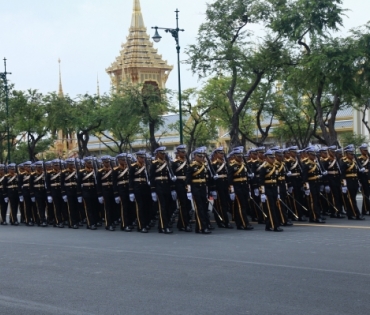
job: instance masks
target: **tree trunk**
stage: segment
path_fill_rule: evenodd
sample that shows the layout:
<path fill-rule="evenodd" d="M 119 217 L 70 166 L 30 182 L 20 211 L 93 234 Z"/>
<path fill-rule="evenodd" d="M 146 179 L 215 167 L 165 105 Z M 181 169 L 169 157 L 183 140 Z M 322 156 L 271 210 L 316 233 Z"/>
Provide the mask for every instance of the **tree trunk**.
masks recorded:
<path fill-rule="evenodd" d="M 158 142 L 156 141 L 155 134 L 155 128 L 156 124 L 155 120 L 150 119 L 149 122 L 149 140 L 151 148 L 151 152 L 153 153 L 159 146 Z"/>
<path fill-rule="evenodd" d="M 84 131 L 79 131 L 77 134 L 78 145 L 79 151 L 79 156 L 81 159 L 85 157 L 90 155 L 90 152 L 87 145 L 88 145 L 89 139 L 89 133 Z"/>

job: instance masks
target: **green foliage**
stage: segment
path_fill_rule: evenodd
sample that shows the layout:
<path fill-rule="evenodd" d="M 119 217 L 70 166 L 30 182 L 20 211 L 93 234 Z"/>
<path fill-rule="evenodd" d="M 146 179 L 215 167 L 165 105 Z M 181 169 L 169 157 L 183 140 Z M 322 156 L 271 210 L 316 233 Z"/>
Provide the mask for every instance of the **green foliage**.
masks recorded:
<path fill-rule="evenodd" d="M 343 147 L 348 146 L 346 145 L 352 144 L 356 147 L 359 147 L 361 144 L 369 142 L 369 140 L 366 136 L 355 134 L 357 133 L 349 132 L 343 132 L 345 133 L 341 133 L 339 137 L 340 141 L 340 145 Z"/>

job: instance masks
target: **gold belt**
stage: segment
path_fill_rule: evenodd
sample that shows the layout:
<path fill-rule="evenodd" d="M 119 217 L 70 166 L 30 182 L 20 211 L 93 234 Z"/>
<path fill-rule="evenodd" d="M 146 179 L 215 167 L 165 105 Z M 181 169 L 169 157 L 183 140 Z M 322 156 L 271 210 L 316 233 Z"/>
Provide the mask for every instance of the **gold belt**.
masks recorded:
<path fill-rule="evenodd" d="M 235 178 L 234 177 L 233 182 L 238 182 L 247 181 L 247 178 L 245 177 L 241 178 Z"/>
<path fill-rule="evenodd" d="M 162 176 L 158 176 L 160 177 L 155 177 L 155 180 L 163 180 L 161 181 L 165 180 L 168 180 L 168 177 Z"/>
<path fill-rule="evenodd" d="M 68 187 L 69 186 L 77 185 L 77 183 L 75 182 L 72 182 L 68 183 L 63 184 Z"/>
<path fill-rule="evenodd" d="M 108 186 L 112 185 L 112 182 L 106 182 L 101 184 L 103 185 L 101 186 Z"/>
<path fill-rule="evenodd" d="M 285 180 L 285 177 L 284 176 L 280 176 L 279 178 L 278 176 L 278 180 Z"/>
<path fill-rule="evenodd" d="M 223 174 L 224 175 L 218 175 L 218 178 L 227 178 L 227 175 Z"/>
<path fill-rule="evenodd" d="M 33 188 L 41 188 L 45 186 L 41 184 L 37 184 L 33 186 L 35 187 Z"/>
<path fill-rule="evenodd" d="M 336 175 L 340 173 L 337 171 L 328 171 L 327 173 L 332 175 Z"/>
<path fill-rule="evenodd" d="M 273 184 L 277 182 L 276 180 L 265 180 L 265 182 L 263 183 L 268 184 Z"/>
<path fill-rule="evenodd" d="M 320 177 L 318 174 L 317 176 L 309 177 L 308 176 L 308 180 L 315 180 L 320 178 Z"/>
<path fill-rule="evenodd" d="M 118 185 L 130 183 L 129 182 L 128 180 L 122 180 L 124 181 L 120 181 L 117 183 Z"/>
<path fill-rule="evenodd" d="M 51 184 L 51 187 L 55 187 L 60 186 L 60 183 L 55 183 Z"/>
<path fill-rule="evenodd" d="M 205 183 L 206 181 L 206 179 L 194 179 L 193 178 L 192 183 Z"/>
<path fill-rule="evenodd" d="M 23 184 L 23 187 L 29 187 L 29 184 Z"/>
<path fill-rule="evenodd" d="M 17 188 L 17 185 L 11 185 L 6 187 L 9 189 L 10 188 Z"/>
<path fill-rule="evenodd" d="M 293 173 L 289 176 L 300 176 L 300 173 Z"/>
<path fill-rule="evenodd" d="M 96 184 L 92 182 L 91 182 L 87 183 L 83 183 L 82 185 L 83 187 L 92 186 Z"/>
<path fill-rule="evenodd" d="M 186 180 L 186 176 L 177 176 L 177 179 Z"/>
<path fill-rule="evenodd" d="M 137 182 L 146 182 L 147 181 L 146 178 L 135 178 L 134 181 Z"/>
<path fill-rule="evenodd" d="M 347 179 L 349 177 L 357 177 L 357 174 L 346 174 Z"/>

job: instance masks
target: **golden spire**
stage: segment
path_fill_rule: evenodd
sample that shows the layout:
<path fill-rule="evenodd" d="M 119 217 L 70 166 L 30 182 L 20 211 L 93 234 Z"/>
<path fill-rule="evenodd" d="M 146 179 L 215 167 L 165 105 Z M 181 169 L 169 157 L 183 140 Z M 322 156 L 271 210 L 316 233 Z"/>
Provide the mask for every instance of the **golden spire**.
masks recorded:
<path fill-rule="evenodd" d="M 134 1 L 133 6 L 133 10 L 131 24 L 131 28 L 140 29 L 145 28 L 145 27 L 141 10 L 140 1 L 141 0 L 132 0 Z"/>
<path fill-rule="evenodd" d="M 59 65 L 59 88 L 58 95 L 59 97 L 63 97 L 64 95 L 62 86 L 61 73 L 61 69 L 60 65 L 61 61 L 59 57 L 58 61 Z"/>

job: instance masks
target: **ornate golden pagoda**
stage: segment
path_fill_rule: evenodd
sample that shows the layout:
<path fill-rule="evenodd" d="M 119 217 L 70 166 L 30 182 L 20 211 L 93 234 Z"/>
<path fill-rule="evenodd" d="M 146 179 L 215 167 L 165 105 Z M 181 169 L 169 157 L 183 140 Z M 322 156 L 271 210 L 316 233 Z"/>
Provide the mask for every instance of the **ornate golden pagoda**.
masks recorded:
<path fill-rule="evenodd" d="M 173 66 L 168 65 L 157 52 L 157 49 L 153 48 L 153 43 L 151 42 L 144 23 L 139 0 L 134 0 L 133 5 L 133 10 L 131 24 L 129 30 L 129 34 L 126 39 L 126 43 L 122 44 L 120 54 L 106 71 L 110 76 L 113 90 L 117 90 L 122 83 L 126 83 L 141 84 L 148 83 L 156 85 L 161 89 L 164 88 L 170 72 L 173 68 Z"/>

